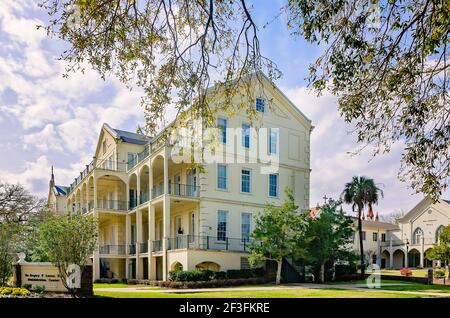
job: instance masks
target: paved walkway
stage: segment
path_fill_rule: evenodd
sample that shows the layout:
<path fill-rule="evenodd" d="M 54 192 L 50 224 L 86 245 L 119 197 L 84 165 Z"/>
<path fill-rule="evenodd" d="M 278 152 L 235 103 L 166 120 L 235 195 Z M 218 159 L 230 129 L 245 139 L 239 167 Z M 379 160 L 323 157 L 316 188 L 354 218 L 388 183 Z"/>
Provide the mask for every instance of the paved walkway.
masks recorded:
<path fill-rule="evenodd" d="M 334 289 L 353 290 L 367 292 L 394 293 L 420 295 L 424 296 L 445 297 L 450 298 L 450 293 L 432 292 L 409 291 L 405 291 L 383 290 L 381 287 L 407 285 L 403 283 L 382 283 L 380 289 L 375 289 L 367 288 L 365 284 L 315 284 L 309 283 L 307 284 L 289 284 L 277 286 L 266 286 L 244 287 L 214 288 L 188 289 L 148 289 L 152 287 L 137 287 L 115 288 L 96 288 L 95 291 L 106 292 L 119 292 L 124 293 L 128 292 L 151 293 L 175 293 L 179 294 L 192 293 L 241 291 L 263 291 L 278 290 L 301 289 Z"/>

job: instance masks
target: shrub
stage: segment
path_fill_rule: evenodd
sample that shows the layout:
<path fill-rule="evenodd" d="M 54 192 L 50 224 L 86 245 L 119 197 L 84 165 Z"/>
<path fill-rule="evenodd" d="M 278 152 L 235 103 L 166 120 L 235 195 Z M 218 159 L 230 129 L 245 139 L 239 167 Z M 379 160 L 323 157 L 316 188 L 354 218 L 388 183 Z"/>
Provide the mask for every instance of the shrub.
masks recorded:
<path fill-rule="evenodd" d="M 45 290 L 45 286 L 36 285 L 34 288 L 34 291 L 37 293 L 43 293 Z"/>
<path fill-rule="evenodd" d="M 249 278 L 253 277 L 253 275 L 252 270 L 248 269 L 241 269 L 239 270 L 228 270 L 227 273 L 227 277 L 230 279 L 234 279 Z"/>
<path fill-rule="evenodd" d="M 111 284 L 118 284 L 120 282 L 119 279 L 112 279 L 111 282 Z"/>
<path fill-rule="evenodd" d="M 434 276 L 434 278 L 439 279 L 445 278 L 446 273 L 445 270 L 441 270 L 437 269 L 439 270 L 435 270 L 433 274 Z"/>
<path fill-rule="evenodd" d="M 342 276 L 345 276 L 355 274 L 357 273 L 356 264 L 338 264 L 336 265 L 335 266 L 335 277 L 338 278 Z"/>
<path fill-rule="evenodd" d="M 220 280 L 227 279 L 227 273 L 223 271 L 217 271 L 219 272 L 214 272 L 213 279 L 216 280 Z"/>
<path fill-rule="evenodd" d="M 0 294 L 4 295 L 8 295 L 12 293 L 13 289 L 9 287 L 3 287 L 2 289 L 1 287 L 1 291 Z"/>
<path fill-rule="evenodd" d="M 33 289 L 32 288 L 32 284 L 24 284 L 23 283 L 22 288 L 29 290 Z"/>
<path fill-rule="evenodd" d="M 412 276 L 413 273 L 412 272 L 409 268 L 404 268 L 400 270 L 400 274 L 403 276 L 409 277 Z"/>

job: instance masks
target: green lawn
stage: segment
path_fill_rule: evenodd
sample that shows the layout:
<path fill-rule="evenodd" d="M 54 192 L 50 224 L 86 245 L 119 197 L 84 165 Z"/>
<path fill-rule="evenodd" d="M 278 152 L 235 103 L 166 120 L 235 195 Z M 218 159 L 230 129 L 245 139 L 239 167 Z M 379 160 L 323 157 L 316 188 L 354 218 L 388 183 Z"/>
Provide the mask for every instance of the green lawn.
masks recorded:
<path fill-rule="evenodd" d="M 98 297 L 123 298 L 420 298 L 423 296 L 409 294 L 372 292 L 368 291 L 360 291 L 332 289 L 282 289 L 278 290 L 250 291 L 235 291 L 209 292 L 181 294 L 150 292 L 102 292 L 96 291 L 95 294 Z"/>
<path fill-rule="evenodd" d="M 450 286 L 438 285 L 415 284 L 414 284 L 410 284 L 402 286 L 401 285 L 395 286 L 387 286 L 381 288 L 385 290 L 406 291 L 410 291 L 429 292 L 450 293 Z"/>
<path fill-rule="evenodd" d="M 428 270 L 426 269 L 413 269 L 411 270 L 414 277 L 427 277 L 428 273 Z M 381 270 L 381 272 L 382 275 L 401 276 L 400 271 L 401 270 L 386 270 L 385 269 Z M 446 273 L 446 277 L 448 277 L 448 270 Z"/>
<path fill-rule="evenodd" d="M 93 286 L 94 289 L 103 288 L 137 288 L 142 289 L 153 290 L 162 289 L 159 287 L 154 287 L 146 285 L 139 285 L 123 284 L 119 283 L 115 284 L 108 284 L 98 283 L 94 283 Z"/>

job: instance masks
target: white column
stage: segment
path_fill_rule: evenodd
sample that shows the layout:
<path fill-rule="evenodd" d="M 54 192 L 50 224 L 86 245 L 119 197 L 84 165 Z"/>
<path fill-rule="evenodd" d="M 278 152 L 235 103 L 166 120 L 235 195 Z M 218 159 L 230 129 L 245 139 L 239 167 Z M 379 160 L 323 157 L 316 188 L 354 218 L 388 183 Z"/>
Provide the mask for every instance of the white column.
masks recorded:
<path fill-rule="evenodd" d="M 421 244 L 420 259 L 420 266 L 423 267 L 424 267 L 424 237 L 422 237 L 421 240 Z"/>
<path fill-rule="evenodd" d="M 143 261 L 140 257 L 140 244 L 142 241 L 143 236 L 142 225 L 142 212 L 139 208 L 136 211 L 136 231 L 137 235 L 136 246 L 136 275 L 137 279 L 143 279 Z"/>
<path fill-rule="evenodd" d="M 168 186 L 168 152 L 166 146 L 165 150 L 164 161 L 164 184 L 163 207 L 163 280 L 167 280 L 167 267 L 168 269 L 167 259 L 168 241 L 170 237 L 170 198 L 168 194 L 169 189 Z"/>
<path fill-rule="evenodd" d="M 97 229 L 98 240 L 97 238 L 97 249 L 95 249 L 93 257 L 93 279 L 95 280 L 100 278 L 100 268 L 99 247 L 99 226 Z M 99 220 L 99 212 L 97 208 L 97 180 L 95 174 L 94 177 L 94 182 L 93 180 L 94 188 L 94 218 L 98 220 Z"/>
<path fill-rule="evenodd" d="M 393 266 L 394 268 L 393 263 L 393 255 L 392 240 L 392 236 L 390 239 L 390 248 L 389 246 L 390 260 L 389 266 L 392 270 Z"/>
<path fill-rule="evenodd" d="M 155 210 L 154 206 L 150 205 L 149 208 L 149 231 L 148 258 L 148 275 L 150 280 L 156 280 L 156 261 L 157 260 L 152 257 L 152 245 L 154 240 L 156 239 L 155 234 Z"/>
<path fill-rule="evenodd" d="M 381 238 L 379 230 L 378 229 L 377 238 L 377 258 L 376 262 L 380 269 L 381 267 Z"/>
<path fill-rule="evenodd" d="M 131 242 L 131 217 L 128 213 L 126 216 L 126 226 L 125 235 L 126 245 L 125 249 L 126 253 L 126 278 L 129 279 L 131 278 L 131 274 L 129 271 L 129 266 L 130 262 L 129 255 L 129 246 Z"/>

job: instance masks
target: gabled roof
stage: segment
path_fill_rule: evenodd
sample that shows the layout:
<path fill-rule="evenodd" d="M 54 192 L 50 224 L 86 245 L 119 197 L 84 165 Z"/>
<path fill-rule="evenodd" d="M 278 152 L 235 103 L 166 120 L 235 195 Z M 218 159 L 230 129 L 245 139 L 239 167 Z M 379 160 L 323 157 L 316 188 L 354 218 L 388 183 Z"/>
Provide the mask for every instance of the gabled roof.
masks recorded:
<path fill-rule="evenodd" d="M 54 186 L 55 194 L 55 195 L 66 196 L 68 192 L 68 187 L 64 186 L 56 185 Z"/>

